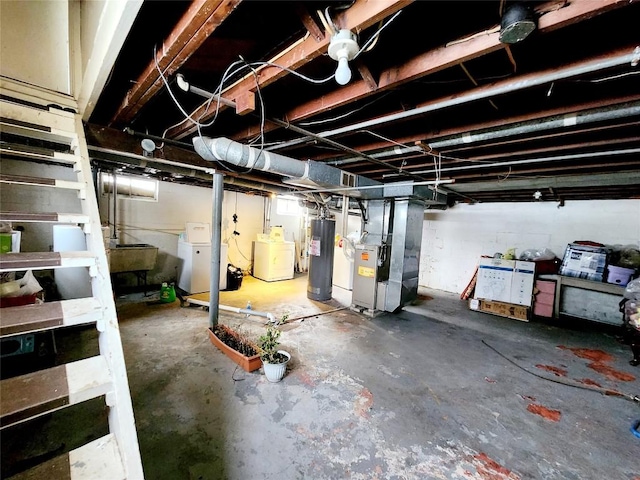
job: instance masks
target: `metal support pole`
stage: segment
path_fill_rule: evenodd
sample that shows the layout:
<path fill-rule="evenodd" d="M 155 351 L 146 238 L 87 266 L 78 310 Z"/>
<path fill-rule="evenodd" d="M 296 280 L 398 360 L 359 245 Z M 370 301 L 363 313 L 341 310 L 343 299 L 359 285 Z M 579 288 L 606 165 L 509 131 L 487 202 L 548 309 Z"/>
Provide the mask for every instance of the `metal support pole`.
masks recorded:
<path fill-rule="evenodd" d="M 348 223 L 349 197 L 347 195 L 343 195 L 342 200 L 343 200 L 342 209 L 342 229 L 341 233 L 342 237 L 346 237 L 347 235 Z"/>
<path fill-rule="evenodd" d="M 209 304 L 209 326 L 211 329 L 218 324 L 219 311 L 218 307 L 219 303 L 220 267 L 221 261 L 220 257 L 221 251 L 221 231 L 222 213 L 223 191 L 223 175 L 217 172 L 213 175 L 212 201 L 211 262 Z"/>

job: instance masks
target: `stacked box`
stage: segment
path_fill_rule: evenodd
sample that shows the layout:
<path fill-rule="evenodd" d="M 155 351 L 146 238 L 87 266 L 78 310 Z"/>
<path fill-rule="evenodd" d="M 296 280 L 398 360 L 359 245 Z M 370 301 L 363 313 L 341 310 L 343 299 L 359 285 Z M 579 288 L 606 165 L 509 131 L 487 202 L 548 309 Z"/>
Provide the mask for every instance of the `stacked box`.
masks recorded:
<path fill-rule="evenodd" d="M 607 261 L 607 251 L 604 247 L 600 247 L 570 243 L 566 248 L 560 269 L 560 274 L 566 276 L 579 278 L 602 282 L 604 278 L 604 273 Z"/>

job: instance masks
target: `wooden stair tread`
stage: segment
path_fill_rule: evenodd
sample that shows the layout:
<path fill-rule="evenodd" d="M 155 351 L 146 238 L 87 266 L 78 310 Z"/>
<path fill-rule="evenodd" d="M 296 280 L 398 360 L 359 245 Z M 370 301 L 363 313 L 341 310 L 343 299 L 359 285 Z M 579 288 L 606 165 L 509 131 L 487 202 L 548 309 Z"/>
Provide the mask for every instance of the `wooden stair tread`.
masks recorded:
<path fill-rule="evenodd" d="M 111 379 L 105 357 L 97 356 L 12 378 L 7 379 L 0 382 L 0 391 L 2 391 L 2 401 L 0 405 L 0 429 L 55 410 L 91 399 L 107 393 L 111 388 Z"/>
<path fill-rule="evenodd" d="M 76 224 L 82 224 L 89 223 L 90 220 L 88 215 L 72 213 L 67 213 L 45 212 L 40 213 L 32 212 L 0 212 L 0 221 L 11 222 L 20 222 L 24 223 L 29 222 L 67 223 Z"/>
<path fill-rule="evenodd" d="M 0 272 L 27 270 L 27 269 L 38 270 L 55 268 L 78 267 L 90 267 L 96 265 L 96 257 L 94 253 L 87 251 L 70 251 L 66 252 L 20 252 L 0 254 Z"/>
<path fill-rule="evenodd" d="M 13 476 L 8 480 L 38 480 L 47 478 L 59 480 L 124 480 L 126 477 L 116 439 L 112 433 L 107 435 L 19 474 Z"/>
<path fill-rule="evenodd" d="M 77 137 L 75 119 L 74 114 L 57 109 L 51 109 L 36 108 L 30 105 L 15 103 L 2 99 L 1 106 L 0 123 L 1 131 L 17 135 L 70 145 L 76 142 Z"/>
<path fill-rule="evenodd" d="M 0 148 L 0 155 L 9 158 L 15 157 L 19 159 L 27 158 L 28 159 L 49 160 L 49 161 L 75 165 L 79 158 L 74 154 L 43 148 L 13 143 L 5 143 Z"/>
<path fill-rule="evenodd" d="M 0 317 L 0 337 L 50 329 L 59 327 L 98 322 L 102 316 L 102 310 L 100 302 L 93 298 L 82 298 L 62 301 L 3 308 Z"/>
<path fill-rule="evenodd" d="M 10 175 L 2 174 L 0 177 L 0 182 L 4 183 L 26 185 L 46 187 L 51 187 L 76 190 L 83 192 L 86 190 L 86 184 L 81 182 L 54 179 L 50 178 L 35 177 L 20 175 Z"/>

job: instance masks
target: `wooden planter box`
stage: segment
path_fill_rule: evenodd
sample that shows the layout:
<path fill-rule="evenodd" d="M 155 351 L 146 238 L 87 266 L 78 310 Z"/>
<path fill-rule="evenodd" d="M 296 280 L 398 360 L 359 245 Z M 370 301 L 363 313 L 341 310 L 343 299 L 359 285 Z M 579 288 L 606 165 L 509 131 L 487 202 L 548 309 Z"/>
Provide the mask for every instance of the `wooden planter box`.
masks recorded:
<path fill-rule="evenodd" d="M 213 332 L 211 329 L 208 329 L 209 336 L 211 343 L 219 349 L 226 355 L 247 372 L 251 372 L 260 368 L 262 364 L 260 357 L 258 354 L 248 357 L 233 349 L 220 340 Z M 229 333 L 235 336 L 235 332 L 224 325 L 220 325 Z"/>

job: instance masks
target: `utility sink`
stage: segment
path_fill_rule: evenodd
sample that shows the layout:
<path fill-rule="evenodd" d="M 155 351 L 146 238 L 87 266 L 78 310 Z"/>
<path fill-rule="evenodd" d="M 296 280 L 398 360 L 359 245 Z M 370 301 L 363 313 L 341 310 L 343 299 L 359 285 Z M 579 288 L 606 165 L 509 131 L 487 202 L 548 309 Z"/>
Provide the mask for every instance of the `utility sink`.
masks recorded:
<path fill-rule="evenodd" d="M 158 251 L 157 247 L 147 244 L 122 244 L 110 249 L 109 255 L 110 259 L 110 273 L 126 272 L 145 271 L 151 270 L 155 267 Z"/>

